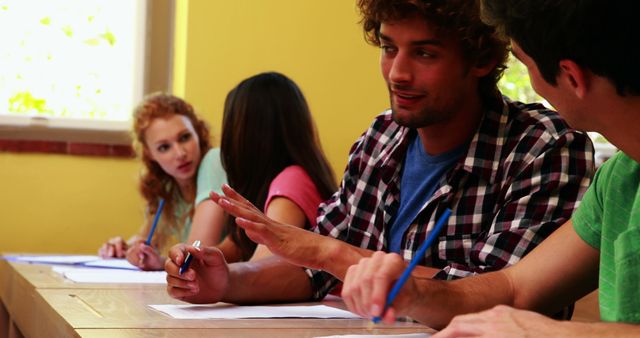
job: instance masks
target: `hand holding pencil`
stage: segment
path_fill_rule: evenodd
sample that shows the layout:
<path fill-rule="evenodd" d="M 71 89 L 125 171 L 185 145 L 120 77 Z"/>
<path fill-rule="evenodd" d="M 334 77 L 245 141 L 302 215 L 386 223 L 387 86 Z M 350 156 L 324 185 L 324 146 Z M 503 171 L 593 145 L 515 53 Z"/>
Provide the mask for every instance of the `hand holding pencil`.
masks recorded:
<path fill-rule="evenodd" d="M 418 296 L 418 290 L 414 279 L 411 275 L 414 269 L 424 257 L 426 251 L 435 240 L 446 223 L 451 212 L 448 208 L 441 216 L 408 265 L 401 256 L 395 253 L 376 252 L 370 257 L 361 259 L 359 263 L 350 267 L 346 274 L 342 291 L 342 296 L 349 310 L 367 318 L 371 318 L 375 324 L 382 320 L 388 323 L 394 322 L 398 311 L 404 312 Z"/>
<path fill-rule="evenodd" d="M 164 200 L 160 198 L 158 207 L 151 227 L 146 240 L 139 239 L 132 243 L 126 253 L 126 257 L 129 262 L 143 270 L 163 270 L 164 258 L 160 256 L 157 250 L 152 247 L 151 243 L 164 206 Z"/>

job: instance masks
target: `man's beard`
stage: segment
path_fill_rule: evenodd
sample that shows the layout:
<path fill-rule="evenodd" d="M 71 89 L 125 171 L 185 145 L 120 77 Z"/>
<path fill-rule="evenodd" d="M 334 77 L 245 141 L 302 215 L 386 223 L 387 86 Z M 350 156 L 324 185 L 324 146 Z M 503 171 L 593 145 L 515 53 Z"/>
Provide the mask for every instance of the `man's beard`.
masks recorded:
<path fill-rule="evenodd" d="M 408 114 L 403 115 L 410 118 L 400 118 L 395 107 L 393 103 L 391 104 L 392 116 L 393 120 L 400 125 L 406 127 L 415 129 L 419 128 L 432 126 L 447 120 L 450 115 L 441 111 L 435 111 L 428 108 L 423 108 L 417 113 L 407 116 Z"/>

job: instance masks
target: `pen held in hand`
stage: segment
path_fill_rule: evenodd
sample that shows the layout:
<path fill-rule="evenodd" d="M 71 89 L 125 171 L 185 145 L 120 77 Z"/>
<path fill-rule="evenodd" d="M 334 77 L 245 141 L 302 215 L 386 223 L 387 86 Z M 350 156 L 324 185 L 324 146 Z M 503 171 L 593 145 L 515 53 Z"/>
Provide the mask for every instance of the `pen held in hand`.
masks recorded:
<path fill-rule="evenodd" d="M 160 199 L 159 202 L 158 208 L 155 215 L 154 220 L 147 239 L 145 243 L 150 246 L 151 245 L 151 241 L 154 233 L 161 214 L 165 203 L 164 199 Z"/>
<path fill-rule="evenodd" d="M 193 255 L 189 252 L 186 257 L 183 263 L 180 267 L 179 270 L 179 274 L 182 275 L 189 267 L 190 263 L 193 258 Z M 195 248 L 199 248 L 201 243 L 199 240 L 195 240 L 193 244 L 193 245 Z"/>
<path fill-rule="evenodd" d="M 413 270 L 424 256 L 426 251 L 437 237 L 439 233 L 451 214 L 451 210 L 447 208 L 438 220 L 432 231 L 421 245 L 411 261 L 400 277 L 396 282 L 387 297 L 386 303 L 380 316 L 376 316 L 372 318 L 372 323 L 379 323 L 386 310 L 393 302 L 402 287 L 408 279 Z"/>

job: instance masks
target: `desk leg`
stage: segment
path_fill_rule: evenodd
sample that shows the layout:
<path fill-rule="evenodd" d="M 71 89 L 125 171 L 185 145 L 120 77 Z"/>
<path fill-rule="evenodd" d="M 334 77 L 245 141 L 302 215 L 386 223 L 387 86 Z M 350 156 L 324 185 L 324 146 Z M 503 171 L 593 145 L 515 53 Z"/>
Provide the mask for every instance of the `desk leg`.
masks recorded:
<path fill-rule="evenodd" d="M 9 329 L 10 321 L 8 312 L 4 305 L 2 301 L 0 299 L 0 338 L 7 338 L 9 334 Z"/>
<path fill-rule="evenodd" d="M 0 298 L 0 338 L 8 338 L 9 336 L 10 328 L 12 323 L 11 322 L 9 314 L 4 304 Z"/>
<path fill-rule="evenodd" d="M 3 302 L 0 299 L 0 338 L 24 338 L 24 337 L 15 324 L 11 319 L 9 314 Z"/>
<path fill-rule="evenodd" d="M 8 338 L 25 338 L 12 320 L 9 324 L 9 327 Z"/>

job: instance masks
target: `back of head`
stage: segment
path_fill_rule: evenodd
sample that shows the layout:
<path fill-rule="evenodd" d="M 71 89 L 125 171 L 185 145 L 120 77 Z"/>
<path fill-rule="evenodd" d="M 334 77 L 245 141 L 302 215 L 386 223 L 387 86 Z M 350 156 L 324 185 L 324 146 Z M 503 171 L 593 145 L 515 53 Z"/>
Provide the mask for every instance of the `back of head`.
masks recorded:
<path fill-rule="evenodd" d="M 295 84 L 283 75 L 276 73 L 263 73 L 244 80 L 229 92 L 225 104 L 223 119 L 223 129 L 221 141 L 222 161 L 228 176 L 229 183 L 241 192 L 256 195 L 258 191 L 243 191 L 243 187 L 256 187 L 261 186 L 265 179 L 275 175 L 294 162 L 289 147 L 296 148 L 287 142 L 294 139 L 291 135 L 298 134 L 303 130 L 309 132 L 312 128 L 309 111 L 305 101 Z M 256 164 L 260 165 L 260 170 L 256 170 Z M 261 187 L 261 192 L 266 188 Z"/>
<path fill-rule="evenodd" d="M 495 99 L 499 93 L 497 89 L 497 83 L 503 72 L 508 53 L 506 41 L 497 35 L 494 28 L 485 24 L 480 18 L 479 2 L 475 0 L 358 0 L 358 4 L 362 17 L 362 22 L 366 40 L 376 46 L 380 45 L 379 34 L 381 23 L 403 19 L 417 14 L 424 18 L 433 27 L 460 40 L 461 45 L 464 56 L 468 63 L 485 64 L 489 62 L 497 62 L 494 70 L 480 80 L 480 95 L 486 99 Z"/>
<path fill-rule="evenodd" d="M 640 49 L 634 44 L 640 33 L 640 22 L 636 17 L 640 9 L 640 2 L 625 0 L 539 0 L 535 1 L 525 0 L 482 0 L 482 8 L 483 18 L 488 24 L 495 25 L 499 31 L 512 39 L 534 60 L 544 79 L 551 84 L 555 84 L 559 69 L 559 62 L 564 59 L 569 59 L 597 75 L 607 78 L 614 84 L 619 95 L 640 95 L 640 77 L 637 70 L 637 63 L 640 58 Z"/>
<path fill-rule="evenodd" d="M 244 80 L 228 93 L 224 108 L 221 144 L 222 163 L 226 171 L 229 184 L 253 203 L 260 209 L 264 209 L 270 183 L 282 170 L 291 165 L 299 165 L 304 168 L 316 185 L 322 197 L 326 198 L 335 191 L 335 181 L 330 167 L 321 150 L 310 111 L 301 90 L 293 81 L 279 73 L 269 72 L 259 74 Z M 241 245 L 247 240 L 243 235 L 235 241 Z M 230 221 L 229 225 L 235 228 Z M 250 241 L 245 243 L 250 246 Z"/>

